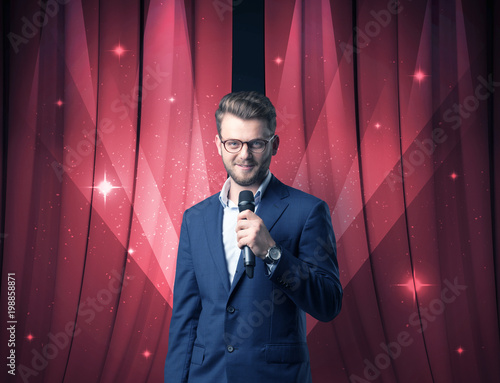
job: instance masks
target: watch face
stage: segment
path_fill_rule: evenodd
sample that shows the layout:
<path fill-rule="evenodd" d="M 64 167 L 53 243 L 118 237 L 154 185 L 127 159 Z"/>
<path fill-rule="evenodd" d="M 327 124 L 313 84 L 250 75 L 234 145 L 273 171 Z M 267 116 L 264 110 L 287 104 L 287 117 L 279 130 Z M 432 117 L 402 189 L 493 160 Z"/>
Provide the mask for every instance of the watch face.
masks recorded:
<path fill-rule="evenodd" d="M 274 261 L 276 261 L 280 259 L 281 254 L 280 250 L 276 247 L 274 247 L 269 250 L 269 254 L 270 258 Z"/>

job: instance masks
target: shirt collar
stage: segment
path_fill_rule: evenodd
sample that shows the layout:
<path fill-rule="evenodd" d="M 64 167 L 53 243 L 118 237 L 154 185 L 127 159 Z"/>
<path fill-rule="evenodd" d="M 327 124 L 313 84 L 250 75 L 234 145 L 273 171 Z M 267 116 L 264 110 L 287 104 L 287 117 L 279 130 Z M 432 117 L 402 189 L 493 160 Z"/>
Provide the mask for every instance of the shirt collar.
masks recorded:
<path fill-rule="evenodd" d="M 229 193 L 231 183 L 229 177 L 225 182 L 219 195 L 219 199 L 224 209 L 229 206 L 233 207 L 237 206 L 227 198 Z M 268 171 L 267 175 L 259 187 L 254 197 L 255 204 L 256 208 L 260 202 L 265 191 L 270 182 L 272 177 L 272 172 Z"/>

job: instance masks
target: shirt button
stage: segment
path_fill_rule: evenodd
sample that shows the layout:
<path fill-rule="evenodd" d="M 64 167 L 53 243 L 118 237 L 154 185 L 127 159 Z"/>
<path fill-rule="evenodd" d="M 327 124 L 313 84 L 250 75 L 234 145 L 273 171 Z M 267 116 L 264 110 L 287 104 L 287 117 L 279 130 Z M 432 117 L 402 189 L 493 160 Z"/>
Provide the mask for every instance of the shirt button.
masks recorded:
<path fill-rule="evenodd" d="M 235 308 L 231 306 L 228 306 L 227 308 L 227 312 L 229 313 L 233 313 L 235 312 Z"/>
<path fill-rule="evenodd" d="M 234 351 L 234 347 L 230 345 L 228 347 L 227 345 L 227 350 L 230 354 L 231 353 Z"/>

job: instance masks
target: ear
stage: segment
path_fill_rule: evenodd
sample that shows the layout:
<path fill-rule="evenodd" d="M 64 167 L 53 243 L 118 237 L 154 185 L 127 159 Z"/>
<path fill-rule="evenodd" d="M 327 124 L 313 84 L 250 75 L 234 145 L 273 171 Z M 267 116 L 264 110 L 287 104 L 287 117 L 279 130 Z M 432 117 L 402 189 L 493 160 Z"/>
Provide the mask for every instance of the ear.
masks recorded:
<path fill-rule="evenodd" d="M 220 138 L 218 134 L 216 134 L 215 136 L 215 140 L 214 142 L 216 147 L 217 145 L 217 152 L 219 152 L 219 155 L 222 156 L 221 150 L 222 146 L 222 141 L 221 143 Z"/>
<path fill-rule="evenodd" d="M 276 135 L 272 143 L 272 154 L 273 156 L 277 154 L 277 152 L 279 145 L 279 136 Z"/>
<path fill-rule="evenodd" d="M 215 137 L 215 143 L 217 147 L 218 154 L 222 156 L 221 150 L 222 148 L 222 143 L 218 134 Z"/>

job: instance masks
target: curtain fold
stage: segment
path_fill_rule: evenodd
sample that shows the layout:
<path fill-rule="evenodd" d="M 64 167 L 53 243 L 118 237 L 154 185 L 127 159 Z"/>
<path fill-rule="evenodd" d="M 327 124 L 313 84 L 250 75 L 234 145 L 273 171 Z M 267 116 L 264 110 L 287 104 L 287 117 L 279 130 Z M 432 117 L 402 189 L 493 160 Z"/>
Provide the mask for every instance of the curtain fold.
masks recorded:
<path fill-rule="evenodd" d="M 278 5 L 272 2 L 266 4 L 267 91 L 279 110 L 294 110 L 294 116 L 278 126 L 278 133 L 285 137 L 283 148 L 273 171 L 295 185 L 323 198 L 329 203 L 339 246 L 339 260 L 346 293 L 342 314 L 331 324 L 318 324 L 308 317 L 309 340 L 314 378 L 318 381 L 450 382 L 493 381 L 500 377 L 493 361 L 499 354 L 496 254 L 494 245 L 495 217 L 493 188 L 495 144 L 489 141 L 496 136 L 492 102 L 494 97 L 493 72 L 487 66 L 493 59 L 492 41 L 491 4 L 472 2 L 399 2 L 399 7 L 388 1 L 358 1 L 349 3 L 292 1 Z M 279 15 L 284 20 L 278 25 L 274 22 Z"/>
<path fill-rule="evenodd" d="M 283 182 L 320 197 L 328 203 L 337 240 L 341 281 L 345 289 L 342 313 L 331 323 L 321 323 L 308 316 L 307 329 L 314 382 L 500 382 L 499 285 L 499 96 L 499 7 L 491 1 L 422 1 L 352 0 L 269 0 L 265 2 L 265 91 L 276 107 L 280 147 L 270 169 Z M 3 133 L 1 137 L 1 308 L 7 323 L 9 287 L 15 279 L 15 348 L 10 347 L 8 331 L 0 332 L 0 353 L 3 360 L 15 349 L 17 375 L 5 377 L 11 382 L 160 382 L 163 378 L 180 226 L 184 209 L 219 191 L 226 175 L 213 141 L 216 134 L 214 113 L 220 99 L 231 90 L 232 56 L 232 10 L 239 2 L 188 0 L 74 0 L 4 1 L 1 94 Z"/>
<path fill-rule="evenodd" d="M 211 171 L 207 178 L 207 167 L 215 168 L 216 149 L 204 145 L 216 136 L 212 124 L 215 107 L 219 99 L 231 90 L 231 12 L 217 12 L 210 3 L 195 1 L 131 1 L 71 1 L 64 5 L 49 1 L 44 11 L 36 2 L 18 2 L 10 5 L 12 23 L 9 29 L 22 39 L 8 51 L 10 81 L 14 84 L 2 105 L 9 105 L 8 138 L 7 172 L 4 176 L 6 208 L 4 219 L 7 235 L 3 245 L 3 269 L 16 274 L 17 293 L 16 362 L 18 366 L 15 381 L 63 382 L 161 381 L 167 347 L 177 243 L 182 213 L 187 207 L 213 193 L 226 176 L 223 170 Z"/>

